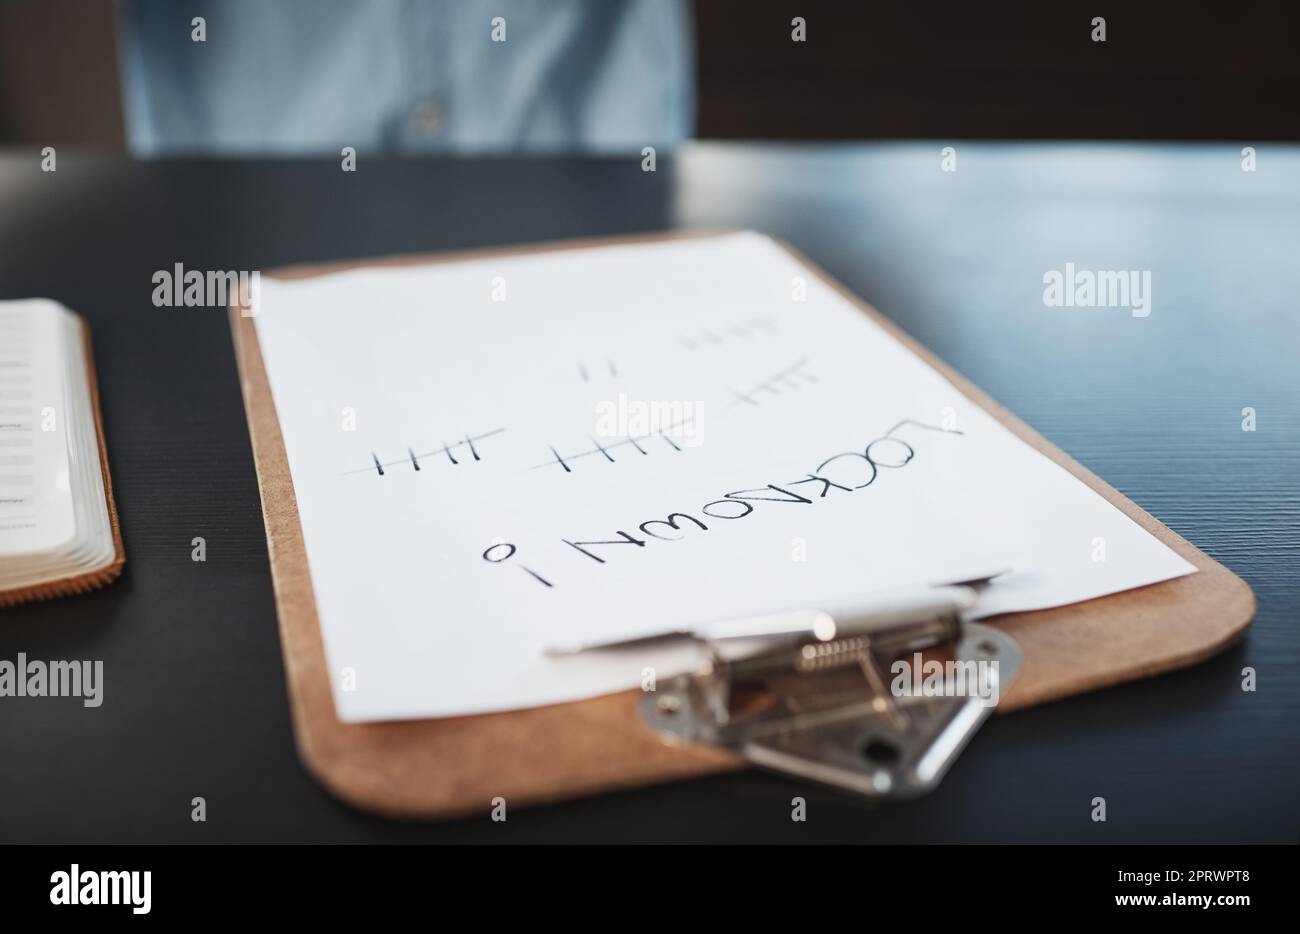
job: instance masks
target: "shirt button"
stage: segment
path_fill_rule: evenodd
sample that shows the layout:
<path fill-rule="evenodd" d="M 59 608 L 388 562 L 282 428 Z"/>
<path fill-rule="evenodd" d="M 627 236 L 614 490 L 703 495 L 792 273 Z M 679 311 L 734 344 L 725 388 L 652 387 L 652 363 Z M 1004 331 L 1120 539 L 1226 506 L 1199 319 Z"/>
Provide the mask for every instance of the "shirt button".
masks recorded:
<path fill-rule="evenodd" d="M 418 104 L 414 113 L 414 123 L 419 132 L 429 136 L 436 135 L 442 121 L 442 113 L 439 107 L 433 102 L 428 101 Z"/>

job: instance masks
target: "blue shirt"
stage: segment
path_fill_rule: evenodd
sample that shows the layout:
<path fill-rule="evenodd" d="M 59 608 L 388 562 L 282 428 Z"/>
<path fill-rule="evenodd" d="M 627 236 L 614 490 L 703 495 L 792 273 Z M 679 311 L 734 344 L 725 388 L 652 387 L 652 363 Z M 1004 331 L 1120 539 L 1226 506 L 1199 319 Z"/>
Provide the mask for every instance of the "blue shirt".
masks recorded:
<path fill-rule="evenodd" d="M 347 145 L 359 153 L 639 152 L 643 146 L 671 147 L 691 135 L 694 117 L 692 34 L 687 0 L 229 0 L 174 3 L 169 0 L 121 0 L 119 28 L 128 141 L 133 152 L 145 156 L 183 154 L 277 155 L 337 153 Z M 207 41 L 194 41 L 193 17 L 203 17 Z M 504 17 L 504 41 L 492 41 L 495 17 Z"/>

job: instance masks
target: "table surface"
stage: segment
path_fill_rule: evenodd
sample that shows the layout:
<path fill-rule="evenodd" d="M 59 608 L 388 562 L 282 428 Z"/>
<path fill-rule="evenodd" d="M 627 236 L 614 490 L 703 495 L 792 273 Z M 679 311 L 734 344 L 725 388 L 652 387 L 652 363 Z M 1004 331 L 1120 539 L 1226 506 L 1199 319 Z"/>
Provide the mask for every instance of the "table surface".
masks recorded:
<path fill-rule="evenodd" d="M 50 296 L 85 314 L 93 328 L 107 438 L 128 559 L 122 580 L 94 594 L 1 612 L 0 658 L 103 659 L 106 685 L 100 709 L 69 700 L 0 699 L 0 842 L 381 841 L 1298 842 L 1300 834 L 1300 326 L 1300 148 L 1259 146 L 1257 171 L 1243 173 L 1238 146 L 957 144 L 957 172 L 940 171 L 940 143 L 798 146 L 696 144 L 644 174 L 637 158 L 594 160 L 367 161 L 345 174 L 336 161 L 135 163 L 115 157 L 59 152 L 57 173 L 42 173 L 37 151 L 0 152 L 0 298 Z M 452 823 L 399 825 L 338 804 L 301 768 L 294 749 L 258 493 L 227 322 L 221 310 L 154 308 L 151 275 L 157 268 L 268 269 L 282 264 L 677 228 L 747 226 L 786 239 L 1115 487 L 1247 580 L 1260 609 L 1245 642 L 1191 669 L 992 719 L 932 796 L 886 807 L 755 771 L 655 787 Z M 1151 269 L 1153 314 L 1138 320 L 1121 310 L 1044 308 L 1042 275 L 1071 261 L 1080 269 Z M 807 822 L 790 821 L 792 796 L 807 798 Z M 191 562 L 192 537 L 207 539 L 207 562 Z M 190 820 L 192 797 L 207 799 L 207 822 Z M 1091 799 L 1106 797 L 1108 821 L 1091 821 Z M 1256 669 L 1258 690 L 1242 691 L 1243 667 Z M 1244 407 L 1257 410 L 1257 431 L 1241 430 Z"/>

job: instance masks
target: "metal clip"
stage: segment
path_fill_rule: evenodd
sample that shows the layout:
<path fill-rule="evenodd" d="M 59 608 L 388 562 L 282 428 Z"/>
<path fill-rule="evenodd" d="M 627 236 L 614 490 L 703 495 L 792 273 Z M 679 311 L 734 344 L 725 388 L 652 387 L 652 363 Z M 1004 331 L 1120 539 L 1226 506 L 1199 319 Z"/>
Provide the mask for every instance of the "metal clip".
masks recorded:
<path fill-rule="evenodd" d="M 1012 638 L 990 626 L 962 622 L 961 612 L 973 605 L 975 593 L 970 587 L 931 587 L 844 611 L 803 611 L 736 622 L 694 634 L 702 662 L 694 671 L 663 682 L 640 702 L 641 714 L 648 724 L 670 741 L 705 743 L 731 748 L 759 766 L 832 785 L 873 797 L 906 797 L 926 792 L 936 785 L 1017 674 L 1022 654 Z"/>

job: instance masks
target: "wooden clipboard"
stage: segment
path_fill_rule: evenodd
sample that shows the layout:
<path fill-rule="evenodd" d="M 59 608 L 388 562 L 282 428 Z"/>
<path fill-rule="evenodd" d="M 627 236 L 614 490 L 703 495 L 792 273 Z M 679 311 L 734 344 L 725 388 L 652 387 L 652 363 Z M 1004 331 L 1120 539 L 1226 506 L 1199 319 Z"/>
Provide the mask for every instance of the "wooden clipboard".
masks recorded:
<path fill-rule="evenodd" d="M 535 803 L 744 767 L 738 756 L 708 747 L 669 747 L 642 723 L 635 708 L 642 692 L 633 690 L 583 701 L 503 713 L 430 720 L 346 725 L 336 718 L 290 470 L 253 322 L 237 305 L 229 310 L 263 508 L 295 734 L 302 762 L 327 789 L 354 806 L 394 817 L 438 818 L 488 812 L 498 795 L 513 805 Z M 1254 615 L 1255 599 L 1247 584 L 1062 452 L 876 311 L 786 246 L 807 269 L 858 307 L 1026 443 L 1059 464 L 1196 567 L 1199 573 L 1065 607 L 985 619 L 1015 638 L 1024 654 L 1020 675 L 997 709 L 1008 711 L 1190 665 L 1211 656 L 1238 639 Z M 401 266 L 716 235 L 717 231 L 584 240 L 545 245 L 291 267 L 268 274 L 276 279 L 295 279 L 334 273 L 361 266 Z"/>

